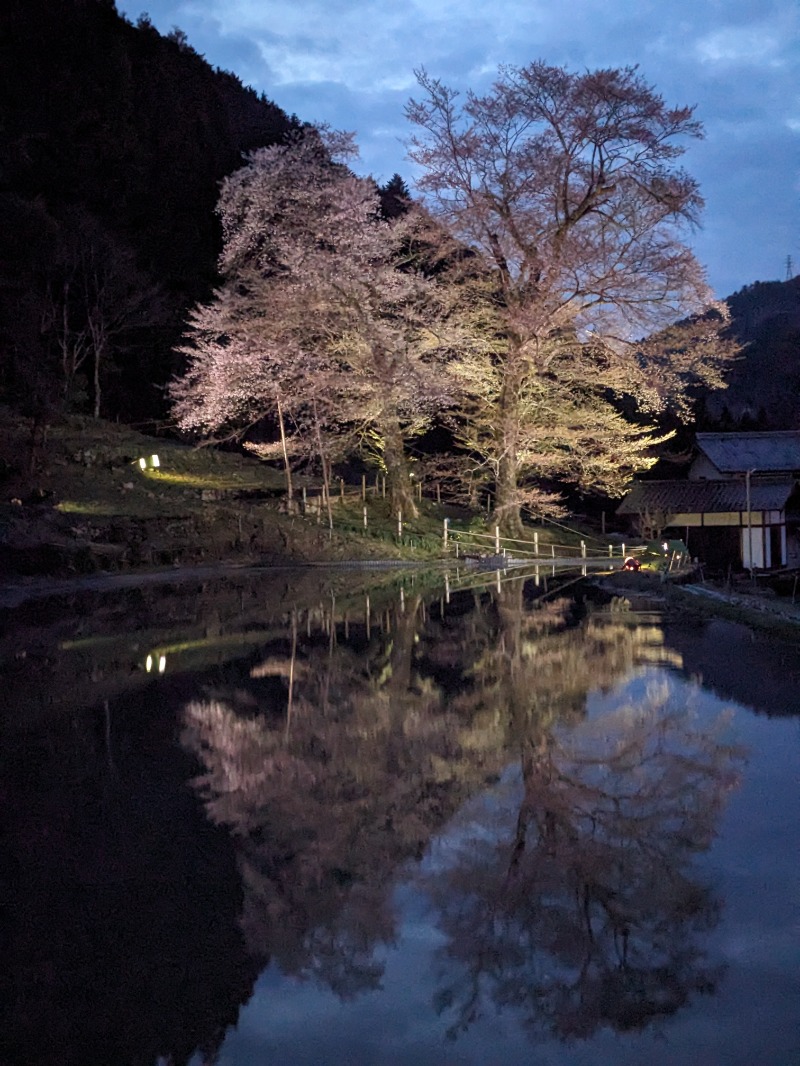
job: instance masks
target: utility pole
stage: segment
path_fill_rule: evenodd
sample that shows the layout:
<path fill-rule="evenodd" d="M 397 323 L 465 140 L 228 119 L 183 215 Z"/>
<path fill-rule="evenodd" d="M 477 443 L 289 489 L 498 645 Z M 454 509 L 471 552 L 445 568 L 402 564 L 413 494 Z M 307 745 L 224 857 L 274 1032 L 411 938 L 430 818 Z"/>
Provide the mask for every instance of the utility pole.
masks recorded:
<path fill-rule="evenodd" d="M 746 482 L 746 505 L 747 509 L 748 565 L 751 579 L 753 575 L 753 553 L 752 530 L 751 508 L 750 479 L 754 469 L 748 469 L 745 474 Z"/>
<path fill-rule="evenodd" d="M 786 260 L 786 271 L 785 280 L 788 281 L 794 277 L 794 273 L 793 260 L 791 255 L 787 255 Z"/>

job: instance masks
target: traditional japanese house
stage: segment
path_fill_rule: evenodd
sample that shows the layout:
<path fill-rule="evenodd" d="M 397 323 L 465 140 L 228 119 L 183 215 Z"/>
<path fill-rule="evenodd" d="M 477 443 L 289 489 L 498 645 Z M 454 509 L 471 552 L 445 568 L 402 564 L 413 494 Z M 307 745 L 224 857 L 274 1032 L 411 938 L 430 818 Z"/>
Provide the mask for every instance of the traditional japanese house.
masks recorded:
<path fill-rule="evenodd" d="M 800 431 L 748 433 L 698 433 L 695 452 L 686 480 L 636 482 L 618 508 L 618 514 L 629 516 L 643 536 L 650 538 L 670 529 L 683 538 L 691 555 L 717 566 L 739 566 L 756 569 L 773 569 L 800 566 Z"/>

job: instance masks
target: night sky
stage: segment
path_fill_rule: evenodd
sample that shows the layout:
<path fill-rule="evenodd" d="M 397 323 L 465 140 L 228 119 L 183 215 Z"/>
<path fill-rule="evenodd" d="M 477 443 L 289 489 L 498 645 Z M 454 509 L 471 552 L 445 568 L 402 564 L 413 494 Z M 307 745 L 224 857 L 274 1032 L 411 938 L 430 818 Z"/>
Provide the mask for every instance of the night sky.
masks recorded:
<path fill-rule="evenodd" d="M 177 26 L 187 34 L 189 43 L 213 65 L 228 70 L 299 119 L 355 131 L 361 151 L 360 171 L 384 183 L 397 171 L 413 189 L 414 173 L 403 146 L 411 131 L 403 106 L 417 91 L 414 70 L 421 67 L 453 88 L 485 91 L 503 63 L 521 67 L 537 59 L 574 70 L 635 65 L 670 105 L 693 105 L 706 130 L 705 141 L 690 144 L 683 165 L 699 180 L 707 203 L 702 228 L 691 240 L 717 295 L 723 297 L 754 281 L 782 280 L 800 272 L 800 4 L 795 0 L 619 0 L 615 4 L 596 0 L 503 0 L 491 5 L 477 5 L 474 0 L 412 0 L 397 4 L 361 0 L 118 0 L 118 9 L 134 22 L 144 10 L 162 34 Z"/>

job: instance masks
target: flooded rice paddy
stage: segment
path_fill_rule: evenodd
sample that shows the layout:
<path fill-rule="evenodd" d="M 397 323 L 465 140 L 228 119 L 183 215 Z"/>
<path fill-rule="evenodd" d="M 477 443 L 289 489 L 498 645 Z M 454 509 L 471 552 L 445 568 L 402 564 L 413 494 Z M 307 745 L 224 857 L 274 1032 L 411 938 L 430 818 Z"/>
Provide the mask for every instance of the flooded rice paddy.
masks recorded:
<path fill-rule="evenodd" d="M 315 1066 L 479 1066 L 524 1064 L 791 1066 L 800 1058 L 800 644 L 774 641 L 728 621 L 678 622 L 593 593 L 569 575 L 374 573 L 288 571 L 189 578 L 177 584 L 75 591 L 19 603 L 2 611 L 3 709 L 0 790 L 4 816 L 0 1062 L 9 1066 L 309 1064 Z"/>

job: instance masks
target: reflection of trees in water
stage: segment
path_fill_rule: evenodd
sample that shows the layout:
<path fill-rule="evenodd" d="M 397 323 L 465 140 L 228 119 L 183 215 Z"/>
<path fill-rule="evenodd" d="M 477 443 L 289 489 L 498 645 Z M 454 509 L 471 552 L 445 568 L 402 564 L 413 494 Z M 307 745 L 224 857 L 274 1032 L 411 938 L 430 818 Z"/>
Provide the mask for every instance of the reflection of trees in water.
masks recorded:
<path fill-rule="evenodd" d="M 422 602 L 416 596 L 365 644 L 361 632 L 352 647 L 333 628 L 327 643 L 293 628 L 285 644 L 254 669 L 247 688 L 186 706 L 185 744 L 201 756 L 206 772 L 197 782 L 212 820 L 229 826 L 236 838 L 245 895 L 243 926 L 252 952 L 263 959 L 275 957 L 285 972 L 318 976 L 343 996 L 377 985 L 382 970 L 374 958 L 375 945 L 392 941 L 395 921 L 386 895 L 399 865 L 421 854 L 431 835 L 487 775 L 483 759 L 472 758 L 467 750 L 471 722 L 444 707 L 440 688 L 418 673 L 414 654 L 423 622 Z M 283 677 L 285 702 L 277 715 L 274 702 L 259 697 L 258 682 Z M 490 754 L 489 773 L 500 769 L 500 744 L 496 741 Z"/>
<path fill-rule="evenodd" d="M 602 669 L 619 656 L 604 657 L 596 638 L 620 628 L 588 625 L 578 640 L 553 641 L 553 633 L 531 646 L 527 642 L 528 620 L 520 600 L 507 599 L 500 609 L 502 633 L 493 661 L 505 663 L 504 690 L 509 728 L 519 752 L 521 784 L 495 797 L 496 832 L 487 837 L 484 827 L 448 842 L 447 858 L 431 866 L 423 881 L 440 911 L 440 925 L 449 940 L 442 953 L 443 983 L 436 1001 L 455 1035 L 482 1014 L 488 1003 L 517 1010 L 527 1024 L 566 1037 L 586 1037 L 605 1025 L 620 1030 L 640 1028 L 679 1009 L 695 993 L 713 991 L 719 974 L 704 955 L 702 934 L 716 923 L 719 904 L 692 866 L 696 854 L 708 847 L 726 793 L 733 784 L 737 752 L 721 741 L 718 729 L 701 727 L 690 708 L 679 705 L 668 691 L 651 691 L 643 704 L 626 703 L 601 715 L 587 718 L 581 706 L 590 678 L 609 684 L 615 669 Z"/>
<path fill-rule="evenodd" d="M 694 990 L 712 987 L 716 976 L 703 959 L 699 934 L 715 921 L 716 905 L 707 888 L 692 879 L 691 856 L 707 844 L 730 776 L 731 751 L 661 700 L 648 709 L 622 708 L 598 721 L 585 718 L 588 691 L 610 688 L 640 662 L 667 658 L 657 625 L 637 625 L 621 612 L 588 613 L 578 625 L 572 600 L 527 600 L 519 582 L 429 614 L 419 597 L 411 597 L 380 627 L 345 638 L 343 623 L 330 620 L 322 637 L 296 621 L 282 644 L 268 649 L 246 683 L 186 706 L 184 742 L 201 757 L 206 772 L 195 783 L 214 822 L 227 825 L 234 836 L 245 893 L 242 921 L 250 951 L 263 960 L 274 958 L 286 973 L 316 977 L 344 997 L 378 985 L 382 973 L 375 947 L 391 942 L 396 930 L 388 892 L 402 863 L 420 857 L 433 836 L 464 802 L 518 756 L 524 785 L 514 829 L 497 838 L 471 840 L 457 860 L 426 883 L 442 910 L 442 926 L 450 938 L 447 957 L 459 974 L 442 990 L 441 1005 L 454 1014 L 454 1031 L 480 1013 L 487 996 L 565 1034 L 587 1034 L 605 1022 L 624 1029 L 675 1010 Z M 274 702 L 276 680 L 284 695 Z"/>
<path fill-rule="evenodd" d="M 87 645 L 80 658 L 87 675 L 110 668 L 92 710 L 72 675 L 44 672 L 39 690 L 65 695 L 42 729 L 21 706 L 4 723 L 2 768 L 11 895 L 4 928 L 7 964 L 0 975 L 3 1061 L 48 1063 L 188 1061 L 200 1043 L 212 1058 L 265 960 L 273 957 L 287 973 L 315 977 L 344 997 L 379 984 L 379 947 L 396 936 L 389 892 L 404 862 L 417 859 L 457 810 L 516 758 L 525 782 L 506 827 L 464 853 L 427 885 L 442 905 L 442 926 L 449 935 L 448 980 L 442 991 L 457 1029 L 493 999 L 566 1033 L 588 1031 L 605 1021 L 622 1028 L 671 1010 L 712 974 L 702 958 L 702 929 L 714 920 L 714 900 L 691 872 L 692 849 L 705 846 L 729 775 L 730 756 L 672 707 L 641 718 L 619 711 L 602 726 L 586 719 L 586 692 L 611 687 L 639 662 L 665 658 L 658 627 L 637 624 L 620 612 L 580 613 L 570 600 L 526 599 L 518 582 L 495 591 L 456 594 L 441 610 L 406 590 L 403 610 L 349 612 L 349 623 L 330 597 L 291 620 L 289 587 L 282 601 L 290 626 L 264 625 L 257 608 L 264 591 L 247 587 L 241 626 L 264 633 L 262 654 L 208 659 L 201 699 L 192 674 L 137 678 L 125 694 L 103 702 L 130 671 L 130 659 Z M 197 755 L 205 773 L 194 782 L 213 825 L 208 825 L 185 787 Z M 175 750 L 173 708 L 179 708 L 189 757 Z M 170 598 L 167 615 L 185 608 Z"/>

